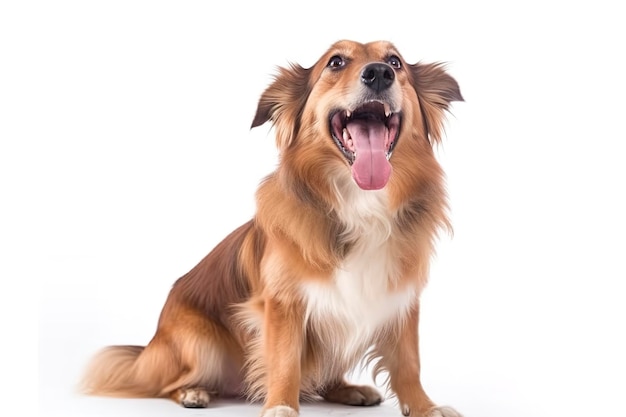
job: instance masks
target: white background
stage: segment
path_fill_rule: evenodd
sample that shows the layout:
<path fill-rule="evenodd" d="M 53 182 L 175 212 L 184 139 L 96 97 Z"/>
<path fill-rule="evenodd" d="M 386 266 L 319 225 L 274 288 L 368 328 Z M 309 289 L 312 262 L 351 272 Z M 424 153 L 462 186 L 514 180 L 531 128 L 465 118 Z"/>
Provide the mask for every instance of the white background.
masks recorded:
<path fill-rule="evenodd" d="M 153 334 L 160 309 L 174 280 L 189 270 L 223 237 L 254 214 L 254 188 L 276 163 L 273 139 L 267 126 L 249 131 L 258 98 L 278 66 L 296 62 L 309 67 L 332 42 L 344 38 L 366 42 L 382 38 L 394 42 L 408 61 L 446 61 L 467 102 L 455 104 L 438 157 L 447 172 L 454 237 L 442 237 L 428 288 L 423 295 L 422 341 L 423 383 L 435 401 L 456 406 L 467 417 L 516 417 L 624 415 L 625 370 L 625 304 L 625 113 L 624 15 L 616 2 L 454 2 L 324 1 L 296 2 L 124 1 L 3 2 L 0 6 L 0 215 L 3 407 L 30 413 L 36 404 L 44 416 L 84 416 L 165 415 L 178 416 L 257 415 L 259 407 L 227 402 L 205 410 L 185 410 L 166 400 L 120 400 L 79 397 L 73 390 L 87 359 L 98 349 L 109 344 L 146 344 Z M 302 415 L 400 415 L 391 400 L 380 409 L 304 406 Z"/>

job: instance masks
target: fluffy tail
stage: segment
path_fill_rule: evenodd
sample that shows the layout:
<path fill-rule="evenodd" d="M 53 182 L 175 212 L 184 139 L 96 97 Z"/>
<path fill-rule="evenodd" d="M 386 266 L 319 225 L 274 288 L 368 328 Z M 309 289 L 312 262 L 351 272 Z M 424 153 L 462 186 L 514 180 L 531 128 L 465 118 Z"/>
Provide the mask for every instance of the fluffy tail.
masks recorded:
<path fill-rule="evenodd" d="M 81 391 L 89 395 L 95 395 L 125 397 L 147 397 L 158 396 L 160 390 L 146 374 L 146 369 L 138 363 L 138 359 L 144 350 L 144 346 L 111 346 L 104 349 L 95 355 L 88 367 L 81 383 Z"/>

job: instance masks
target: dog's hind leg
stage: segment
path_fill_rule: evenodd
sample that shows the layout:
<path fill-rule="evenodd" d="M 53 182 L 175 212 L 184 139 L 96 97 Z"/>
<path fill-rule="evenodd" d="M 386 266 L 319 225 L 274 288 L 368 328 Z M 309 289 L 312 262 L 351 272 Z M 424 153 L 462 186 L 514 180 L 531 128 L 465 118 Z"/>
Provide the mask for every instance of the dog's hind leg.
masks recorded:
<path fill-rule="evenodd" d="M 225 328 L 201 312 L 180 306 L 176 313 L 163 316 L 155 336 L 145 348 L 138 346 L 112 346 L 105 349 L 93 359 L 83 381 L 84 391 L 89 394 L 123 397 L 152 397 L 169 398 L 186 407 L 207 407 L 212 394 L 217 393 L 229 395 L 237 395 L 241 393 L 241 381 L 240 372 L 243 361 L 243 355 L 239 346 Z"/>
<path fill-rule="evenodd" d="M 242 379 L 240 374 L 243 363 L 243 355 L 239 346 L 225 328 L 201 313 L 193 311 L 186 311 L 183 319 L 177 319 L 175 327 L 161 323 L 160 327 L 167 330 L 167 343 L 176 354 L 177 372 L 176 378 L 161 389 L 160 396 L 169 397 L 186 408 L 203 408 L 208 405 L 212 396 L 221 395 L 240 395 L 242 390 Z"/>

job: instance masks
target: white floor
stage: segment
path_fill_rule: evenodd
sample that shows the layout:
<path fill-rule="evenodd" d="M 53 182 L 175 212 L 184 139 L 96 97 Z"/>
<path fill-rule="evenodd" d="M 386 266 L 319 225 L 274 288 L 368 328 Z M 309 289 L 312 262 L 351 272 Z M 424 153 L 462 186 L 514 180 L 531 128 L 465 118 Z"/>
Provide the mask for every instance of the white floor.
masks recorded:
<path fill-rule="evenodd" d="M 217 400 L 206 409 L 186 409 L 168 400 L 146 399 L 119 399 L 76 397 L 63 402 L 62 408 L 56 409 L 49 404 L 42 408 L 41 415 L 48 417 L 72 417 L 84 416 L 117 417 L 166 416 L 170 417 L 223 416 L 258 417 L 261 409 L 260 404 L 249 404 L 242 401 L 232 400 Z M 357 416 L 361 417 L 374 416 L 384 417 L 389 416 L 397 417 L 402 415 L 393 404 L 384 404 L 372 407 L 354 407 L 323 403 L 303 404 L 301 408 L 301 417 L 326 416 Z"/>

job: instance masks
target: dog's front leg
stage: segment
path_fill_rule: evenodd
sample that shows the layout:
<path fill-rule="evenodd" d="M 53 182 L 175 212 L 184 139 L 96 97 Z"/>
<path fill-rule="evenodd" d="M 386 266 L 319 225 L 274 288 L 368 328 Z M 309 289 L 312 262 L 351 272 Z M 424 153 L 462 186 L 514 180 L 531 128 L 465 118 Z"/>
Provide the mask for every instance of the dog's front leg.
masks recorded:
<path fill-rule="evenodd" d="M 390 338 L 383 345 L 379 347 L 381 356 L 381 364 L 388 370 L 390 379 L 390 386 L 397 396 L 403 415 L 413 417 L 462 417 L 459 413 L 450 407 L 438 407 L 427 395 L 422 386 L 420 378 L 419 337 L 418 331 L 419 317 L 419 304 L 409 312 L 408 317 L 402 322 L 400 331 L 396 332 L 397 338 Z"/>
<path fill-rule="evenodd" d="M 264 314 L 264 350 L 266 365 L 266 374 L 267 392 L 265 402 L 261 417 L 297 417 L 299 413 L 299 399 L 301 371 L 302 340 L 303 336 L 302 319 L 298 309 L 274 299 L 265 300 Z"/>

